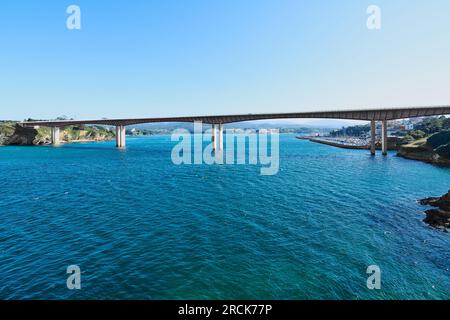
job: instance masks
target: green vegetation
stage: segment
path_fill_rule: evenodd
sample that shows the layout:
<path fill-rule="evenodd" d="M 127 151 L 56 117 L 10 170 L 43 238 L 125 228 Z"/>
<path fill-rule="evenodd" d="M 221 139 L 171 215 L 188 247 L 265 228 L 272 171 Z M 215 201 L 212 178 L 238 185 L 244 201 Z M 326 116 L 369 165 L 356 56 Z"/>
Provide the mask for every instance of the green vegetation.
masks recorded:
<path fill-rule="evenodd" d="M 450 130 L 446 130 L 435 134 L 431 136 L 427 139 L 427 145 L 435 149 L 443 145 L 445 145 L 449 143 L 450 141 Z"/>
<path fill-rule="evenodd" d="M 414 130 L 419 131 L 419 130 L 424 132 L 428 135 L 429 135 L 440 132 L 441 131 L 450 129 L 450 118 L 447 118 L 443 116 L 439 117 L 432 117 L 426 118 L 420 123 L 414 126 Z"/>
<path fill-rule="evenodd" d="M 17 123 L 12 121 L 4 121 L 0 123 L 0 145 L 17 144 L 32 144 L 36 145 L 49 144 L 51 141 L 51 129 L 46 127 L 41 127 L 36 130 L 29 128 L 16 127 Z M 61 141 L 65 142 L 78 141 L 100 141 L 113 139 L 115 136 L 115 132 L 104 127 L 100 126 L 78 126 L 80 127 L 70 126 L 61 130 L 60 135 Z"/>
<path fill-rule="evenodd" d="M 413 130 L 409 132 L 402 138 L 401 143 L 402 145 L 409 144 L 417 140 L 419 140 L 424 138 L 428 135 L 426 133 L 420 130 Z"/>
<path fill-rule="evenodd" d="M 14 133 L 15 129 L 15 125 L 14 122 L 4 121 L 2 122 L 0 122 L 0 146 L 4 144 L 7 140 L 9 136 L 10 136 Z"/>
<path fill-rule="evenodd" d="M 450 119 L 443 116 L 441 117 L 431 117 L 423 119 L 423 121 L 419 123 L 414 126 L 414 130 L 409 131 L 403 138 L 401 142 L 402 145 L 410 144 L 415 141 L 428 137 L 436 133 L 450 129 Z"/>
<path fill-rule="evenodd" d="M 62 132 L 62 136 L 64 141 L 90 140 L 107 140 L 111 139 L 115 137 L 114 131 L 109 130 L 101 126 L 72 126 L 65 128 Z"/>
<path fill-rule="evenodd" d="M 446 130 L 435 134 L 428 138 L 426 144 L 435 151 L 435 152 L 441 156 L 450 158 L 450 130 Z"/>
<path fill-rule="evenodd" d="M 399 149 L 399 155 L 403 156 L 407 158 L 445 165 L 450 165 L 450 119 L 443 117 L 425 118 L 423 121 L 414 126 L 414 130 L 410 131 L 403 139 L 402 141 L 404 145 Z"/>
<path fill-rule="evenodd" d="M 13 134 L 15 130 L 15 124 L 14 122 L 6 121 L 4 122 L 0 122 L 0 135 L 9 136 Z"/>
<path fill-rule="evenodd" d="M 51 129 L 46 127 L 42 127 L 37 130 L 37 134 L 35 138 L 35 142 L 34 143 L 39 145 L 42 144 L 50 143 L 51 131 Z"/>
<path fill-rule="evenodd" d="M 426 141 L 425 147 L 432 150 L 436 152 L 441 156 L 450 157 L 449 152 L 448 154 L 450 139 L 450 118 L 443 117 L 434 117 L 426 118 L 421 122 L 415 125 L 413 130 L 409 132 L 402 140 L 402 144 L 410 144 L 420 139 L 427 138 Z"/>

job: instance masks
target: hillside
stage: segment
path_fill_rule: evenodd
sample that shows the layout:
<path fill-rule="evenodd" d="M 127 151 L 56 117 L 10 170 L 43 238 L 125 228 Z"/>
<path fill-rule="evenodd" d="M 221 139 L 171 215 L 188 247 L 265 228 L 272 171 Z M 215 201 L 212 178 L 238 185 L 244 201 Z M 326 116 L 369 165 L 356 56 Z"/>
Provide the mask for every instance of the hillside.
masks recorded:
<path fill-rule="evenodd" d="M 448 166 L 450 166 L 450 130 L 445 130 L 434 134 L 426 138 L 422 138 L 401 146 L 398 152 L 398 155 L 409 159 L 418 160 L 430 163 Z"/>
<path fill-rule="evenodd" d="M 0 122 L 0 145 L 46 145 L 51 143 L 51 132 L 50 128 L 46 128 L 44 127 L 36 129 L 32 128 L 25 128 L 12 121 L 7 121 L 5 122 Z M 110 140 L 115 137 L 115 132 L 109 130 L 103 127 L 97 126 L 92 126 L 78 127 L 70 126 L 61 130 L 60 137 L 62 143 L 93 141 L 101 141 Z"/>

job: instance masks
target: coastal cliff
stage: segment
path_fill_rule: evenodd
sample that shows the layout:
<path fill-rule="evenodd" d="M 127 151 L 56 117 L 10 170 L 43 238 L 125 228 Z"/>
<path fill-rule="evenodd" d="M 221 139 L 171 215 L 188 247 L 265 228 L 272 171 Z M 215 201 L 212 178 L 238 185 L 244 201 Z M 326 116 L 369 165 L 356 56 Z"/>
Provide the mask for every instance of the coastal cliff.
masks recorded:
<path fill-rule="evenodd" d="M 407 159 L 420 161 L 428 163 L 440 165 L 445 166 L 450 166 L 450 159 L 445 157 L 441 156 L 432 150 L 426 148 L 407 145 L 409 146 L 402 146 L 398 152 L 398 155 Z"/>
<path fill-rule="evenodd" d="M 449 192 L 441 197 L 433 197 L 420 200 L 419 203 L 422 205 L 428 205 L 436 208 L 437 209 L 432 209 L 425 211 L 427 216 L 423 221 L 436 228 L 441 229 L 446 232 L 450 225 L 450 189 Z"/>
<path fill-rule="evenodd" d="M 14 125 L 14 130 L 10 135 L 6 134 L 2 135 L 3 138 L 1 139 L 0 144 L 5 145 L 33 145 L 35 140 L 38 135 L 38 131 L 36 129 L 30 128 L 25 128 L 21 126 L 18 125 Z"/>
<path fill-rule="evenodd" d="M 398 155 L 408 159 L 417 160 L 429 163 L 445 166 L 450 166 L 450 130 L 446 130 L 435 134 L 428 138 L 424 138 L 402 146 L 398 151 Z"/>
<path fill-rule="evenodd" d="M 0 146 L 15 145 L 27 146 L 40 145 L 46 145 L 51 144 L 51 130 L 48 128 L 25 128 L 14 122 L 4 122 L 0 124 Z M 102 127 L 75 127 L 71 126 L 66 128 L 60 132 L 60 138 L 62 143 L 99 141 L 103 141 L 112 140 L 115 136 L 114 132 Z"/>

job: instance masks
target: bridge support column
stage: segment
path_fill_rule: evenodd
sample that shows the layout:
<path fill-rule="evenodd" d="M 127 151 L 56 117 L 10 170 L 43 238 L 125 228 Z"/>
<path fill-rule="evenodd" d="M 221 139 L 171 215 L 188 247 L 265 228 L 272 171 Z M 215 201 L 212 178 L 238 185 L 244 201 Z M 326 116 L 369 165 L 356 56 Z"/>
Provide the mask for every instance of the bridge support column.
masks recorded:
<path fill-rule="evenodd" d="M 125 148 L 126 144 L 126 127 L 124 126 L 116 126 L 116 146 L 119 148 Z"/>
<path fill-rule="evenodd" d="M 214 124 L 212 126 L 212 136 L 213 150 L 216 151 L 217 147 L 217 126 L 218 125 Z"/>
<path fill-rule="evenodd" d="M 370 151 L 372 156 L 375 156 L 376 152 L 376 145 L 375 147 L 376 139 L 376 124 L 375 120 L 372 120 L 371 123 L 371 134 L 370 147 Z"/>
<path fill-rule="evenodd" d="M 51 141 L 52 145 L 56 146 L 60 145 L 60 128 L 58 127 L 52 127 L 51 130 Z"/>
<path fill-rule="evenodd" d="M 218 129 L 218 136 L 219 134 L 218 141 L 218 145 L 219 151 L 222 151 L 223 149 L 223 124 L 219 124 L 218 127 L 219 131 Z"/>
<path fill-rule="evenodd" d="M 388 153 L 388 145 L 387 128 L 387 122 L 388 121 L 384 120 L 382 122 L 382 152 L 383 156 L 386 156 Z"/>

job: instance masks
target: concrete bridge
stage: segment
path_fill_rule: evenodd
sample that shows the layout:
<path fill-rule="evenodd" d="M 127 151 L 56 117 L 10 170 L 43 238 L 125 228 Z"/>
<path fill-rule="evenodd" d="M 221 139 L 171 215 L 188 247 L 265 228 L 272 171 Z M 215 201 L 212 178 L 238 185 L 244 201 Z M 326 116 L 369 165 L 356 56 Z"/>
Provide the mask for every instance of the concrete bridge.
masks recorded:
<path fill-rule="evenodd" d="M 40 126 L 52 128 L 52 142 L 55 146 L 59 144 L 59 131 L 61 127 L 76 125 L 107 125 L 116 127 L 116 144 L 118 148 L 124 148 L 126 144 L 125 131 L 126 126 L 148 123 L 177 122 L 201 122 L 213 125 L 213 134 L 212 136 L 214 149 L 223 150 L 223 125 L 226 124 L 246 121 L 284 119 L 303 119 L 307 118 L 322 119 L 339 119 L 371 121 L 371 154 L 375 155 L 375 135 L 376 121 L 382 121 L 382 151 L 383 155 L 387 155 L 387 121 L 393 120 L 429 116 L 450 115 L 450 106 L 429 106 L 427 107 L 419 107 L 376 109 L 347 110 L 287 113 L 246 114 L 238 115 L 195 116 L 183 117 L 120 119 L 77 120 L 51 121 L 42 121 L 22 122 L 22 126 L 32 127 L 36 127 Z"/>

